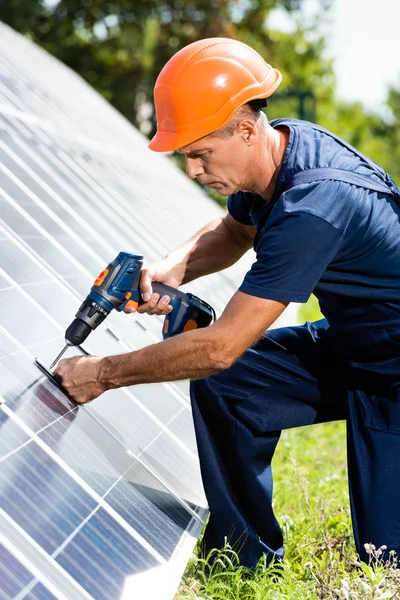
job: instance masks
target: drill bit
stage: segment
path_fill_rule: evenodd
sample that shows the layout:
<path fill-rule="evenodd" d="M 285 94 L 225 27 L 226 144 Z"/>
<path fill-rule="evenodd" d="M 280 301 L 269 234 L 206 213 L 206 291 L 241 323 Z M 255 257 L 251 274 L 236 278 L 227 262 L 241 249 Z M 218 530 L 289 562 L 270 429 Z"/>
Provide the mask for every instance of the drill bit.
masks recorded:
<path fill-rule="evenodd" d="M 69 346 L 68 342 L 65 346 L 52 363 L 49 368 L 49 369 L 51 372 L 54 367 L 59 361 L 62 356 L 69 347 Z"/>

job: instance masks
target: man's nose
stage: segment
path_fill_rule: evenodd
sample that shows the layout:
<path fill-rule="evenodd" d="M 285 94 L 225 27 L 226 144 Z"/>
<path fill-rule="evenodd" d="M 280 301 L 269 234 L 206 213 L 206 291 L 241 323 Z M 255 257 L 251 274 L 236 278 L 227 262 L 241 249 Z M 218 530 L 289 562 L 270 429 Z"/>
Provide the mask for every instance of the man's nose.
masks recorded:
<path fill-rule="evenodd" d="M 187 176 L 191 179 L 193 179 L 203 174 L 204 170 L 202 165 L 200 159 L 198 159 L 190 158 L 186 157 L 186 172 Z"/>

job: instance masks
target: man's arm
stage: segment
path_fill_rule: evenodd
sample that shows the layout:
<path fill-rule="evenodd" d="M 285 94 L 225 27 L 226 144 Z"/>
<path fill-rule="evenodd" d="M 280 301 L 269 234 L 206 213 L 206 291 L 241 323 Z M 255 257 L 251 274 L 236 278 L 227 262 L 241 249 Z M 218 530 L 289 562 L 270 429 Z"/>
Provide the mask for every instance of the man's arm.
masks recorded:
<path fill-rule="evenodd" d="M 171 311 L 167 309 L 169 299 L 159 302 L 159 296 L 154 293 L 150 299 L 152 281 L 157 281 L 173 287 L 178 287 L 183 284 L 205 275 L 225 269 L 233 264 L 251 247 L 255 234 L 255 227 L 239 223 L 228 213 L 224 217 L 220 217 L 209 223 L 198 232 L 187 242 L 171 252 L 162 260 L 142 270 L 140 289 L 142 296 L 146 303 L 141 305 L 138 310 L 139 313 L 166 314 Z"/>
<path fill-rule="evenodd" d="M 232 298 L 218 321 L 209 327 L 184 333 L 136 351 L 121 355 L 102 358 L 92 357 L 80 357 L 61 361 L 56 371 L 57 378 L 72 397 L 79 403 L 89 402 L 107 389 L 138 384 L 188 379 L 198 379 L 230 367 L 264 332 L 279 317 L 288 303 L 269 300 L 237 292 Z"/>
<path fill-rule="evenodd" d="M 187 283 L 199 277 L 222 270 L 232 265 L 251 247 L 255 234 L 255 227 L 239 223 L 228 213 L 223 217 L 216 219 L 207 225 L 185 244 L 167 256 L 182 267 L 182 284 Z"/>

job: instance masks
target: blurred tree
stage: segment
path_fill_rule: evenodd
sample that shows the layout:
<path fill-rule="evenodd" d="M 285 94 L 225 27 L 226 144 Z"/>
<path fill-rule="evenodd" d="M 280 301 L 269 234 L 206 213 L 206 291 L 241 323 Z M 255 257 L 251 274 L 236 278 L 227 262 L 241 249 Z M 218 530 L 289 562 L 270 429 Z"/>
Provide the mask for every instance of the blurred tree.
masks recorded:
<path fill-rule="evenodd" d="M 170 57 L 180 48 L 197 39 L 214 36 L 233 37 L 248 43 L 261 53 L 268 62 L 279 65 L 284 75 L 283 90 L 312 91 L 315 85 L 332 86 L 334 81 L 330 61 L 322 57 L 323 39 L 315 37 L 315 21 L 304 28 L 301 9 L 302 0 L 134 0 L 29 0 L 0 0 L 0 19 L 36 42 L 80 74 L 130 120 L 146 134 L 151 134 L 155 124 L 152 112 L 152 90 L 158 73 Z M 294 32 L 287 34 L 271 31 L 267 26 L 268 17 L 276 7 L 293 16 Z M 290 100 L 283 102 L 284 113 L 297 116 L 296 103 Z M 330 0 L 324 0 L 323 11 L 329 7 Z M 309 32 L 314 32 L 312 40 Z"/>

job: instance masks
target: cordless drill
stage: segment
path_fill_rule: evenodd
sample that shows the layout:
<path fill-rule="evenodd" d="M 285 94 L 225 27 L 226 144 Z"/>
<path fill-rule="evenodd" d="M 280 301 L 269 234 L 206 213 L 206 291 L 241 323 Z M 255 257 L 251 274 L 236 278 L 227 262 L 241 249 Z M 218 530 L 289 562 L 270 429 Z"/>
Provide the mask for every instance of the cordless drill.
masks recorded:
<path fill-rule="evenodd" d="M 65 339 L 66 345 L 50 366 L 50 371 L 57 363 L 68 347 L 81 345 L 92 331 L 100 325 L 112 310 L 122 311 L 126 306 L 131 305 L 136 308 L 144 302 L 139 291 L 140 276 L 143 263 L 143 256 L 120 252 L 116 258 L 99 274 L 94 283 L 89 294 L 83 302 L 65 333 Z M 163 329 L 163 339 L 189 330 L 208 326 L 215 318 L 215 311 L 210 305 L 194 295 L 160 283 L 152 282 L 152 291 L 163 296 L 168 295 L 173 310 L 165 317 Z"/>

